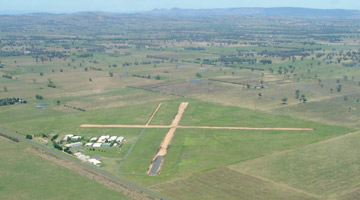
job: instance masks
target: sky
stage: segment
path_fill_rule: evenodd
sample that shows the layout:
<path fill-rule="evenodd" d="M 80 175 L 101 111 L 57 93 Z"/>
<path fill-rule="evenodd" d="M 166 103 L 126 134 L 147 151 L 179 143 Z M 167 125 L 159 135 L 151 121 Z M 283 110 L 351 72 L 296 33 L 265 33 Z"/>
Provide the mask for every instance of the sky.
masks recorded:
<path fill-rule="evenodd" d="M 83 11 L 93 11 L 116 12 L 125 12 L 146 11 L 158 8 L 191 8 L 195 9 L 208 8 L 225 8 L 248 7 L 298 7 L 309 8 L 332 9 L 353 9 L 360 10 L 360 0 L 0 0 L 0 11 L 27 12 L 34 12 L 69 13 Z"/>

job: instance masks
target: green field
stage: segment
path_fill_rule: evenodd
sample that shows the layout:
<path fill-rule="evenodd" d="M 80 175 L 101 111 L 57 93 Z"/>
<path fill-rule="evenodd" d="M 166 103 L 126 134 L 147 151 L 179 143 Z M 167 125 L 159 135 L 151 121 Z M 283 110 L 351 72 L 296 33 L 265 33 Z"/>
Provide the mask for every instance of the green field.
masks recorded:
<path fill-rule="evenodd" d="M 263 177 L 309 192 L 313 194 L 321 195 L 327 198 L 334 198 L 339 195 L 353 192 L 359 185 L 358 181 L 359 177 L 359 159 L 354 155 L 358 155 L 360 137 L 359 133 L 354 133 L 307 146 L 289 151 L 282 152 L 269 156 L 242 163 L 236 164 L 229 167 L 229 168 L 240 172 Z M 352 195 L 356 196 L 356 193 Z M 340 182 L 343 184 L 338 184 Z"/>
<path fill-rule="evenodd" d="M 152 186 L 152 189 L 173 199 L 240 199 L 265 199 L 263 198 L 276 200 L 283 199 L 283 200 L 290 199 L 298 200 L 312 199 L 316 199 L 316 198 L 301 192 L 267 181 L 262 180 L 255 177 L 233 171 L 226 168 L 221 168 L 219 169 L 213 170 L 176 180 Z"/>
<path fill-rule="evenodd" d="M 0 137 L 0 160 L 2 163 L 0 167 L 1 175 L 0 192 L 2 199 L 72 199 L 76 198 L 81 199 L 98 199 L 102 198 L 111 199 L 128 199 L 127 197 L 100 184 L 77 174 L 40 157 L 26 150 L 27 145 L 21 142 L 19 143 L 14 143 L 11 141 Z"/>

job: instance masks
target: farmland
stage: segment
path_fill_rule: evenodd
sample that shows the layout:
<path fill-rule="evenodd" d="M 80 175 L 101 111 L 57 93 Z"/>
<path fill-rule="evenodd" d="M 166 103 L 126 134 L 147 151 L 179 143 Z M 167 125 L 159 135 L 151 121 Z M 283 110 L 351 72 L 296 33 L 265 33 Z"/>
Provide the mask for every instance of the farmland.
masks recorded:
<path fill-rule="evenodd" d="M 131 183 L 169 199 L 358 199 L 360 190 L 359 169 L 360 70 L 360 39 L 358 19 L 316 19 L 285 17 L 168 17 L 141 15 L 121 15 L 110 13 L 80 13 L 59 15 L 41 14 L 0 17 L 0 39 L 0 128 L 12 132 L 17 136 L 62 154 L 67 158 L 78 159 L 73 154 L 78 152 L 102 162 L 97 169 L 117 178 Z M 10 199 L 58 199 L 50 194 L 67 191 L 63 198 L 94 199 L 118 199 L 135 198 L 128 193 L 116 191 L 49 160 L 45 159 L 28 150 L 32 144 L 23 142 L 16 143 L 0 136 L 0 150 L 1 172 L 0 195 Z M 159 173 L 149 176 L 147 172 L 150 164 L 162 148 L 166 153 Z M 160 146 L 169 128 L 176 131 L 168 146 Z M 80 148 L 66 149 L 66 145 L 80 141 Z M 82 137 L 77 140 L 63 138 L 68 134 Z M 178 117 L 178 108 L 183 102 L 188 102 Z M 124 141 L 110 141 L 111 136 L 124 138 Z M 40 184 L 34 186 L 28 181 L 34 179 Z M 244 127 L 249 129 L 229 129 L 232 127 Z M 177 115 L 179 122 L 171 124 Z M 101 147 L 91 146 L 97 142 Z M 98 142 L 102 136 L 105 141 Z"/>

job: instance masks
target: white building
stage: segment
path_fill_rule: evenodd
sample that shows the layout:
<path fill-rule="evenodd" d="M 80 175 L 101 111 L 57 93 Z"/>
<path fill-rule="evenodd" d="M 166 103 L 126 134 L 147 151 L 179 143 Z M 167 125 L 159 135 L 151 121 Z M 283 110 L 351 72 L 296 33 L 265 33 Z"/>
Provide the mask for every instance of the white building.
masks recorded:
<path fill-rule="evenodd" d="M 66 141 L 70 138 L 70 139 L 75 135 L 69 134 L 67 135 L 65 135 L 63 140 Z"/>
<path fill-rule="evenodd" d="M 82 138 L 81 136 L 72 136 L 71 139 L 74 140 L 78 140 Z"/>
<path fill-rule="evenodd" d="M 88 162 L 99 167 L 100 167 L 101 163 L 99 160 L 95 159 L 89 159 Z"/>
<path fill-rule="evenodd" d="M 90 156 L 85 155 L 82 155 L 78 156 L 79 159 L 85 162 L 89 160 L 90 158 Z"/>
<path fill-rule="evenodd" d="M 93 147 L 98 148 L 100 148 L 102 144 L 103 143 L 95 143 L 94 142 Z"/>
<path fill-rule="evenodd" d="M 64 146 L 71 148 L 75 148 L 83 146 L 82 145 L 82 143 L 81 142 L 78 142 L 74 143 L 67 144 Z"/>
<path fill-rule="evenodd" d="M 110 142 L 114 141 L 119 137 L 117 136 L 111 136 L 108 141 Z"/>
<path fill-rule="evenodd" d="M 104 136 L 101 136 L 98 140 L 97 142 L 99 143 L 103 143 L 108 139 L 111 137 L 108 135 Z"/>
<path fill-rule="evenodd" d="M 86 143 L 85 146 L 92 146 L 94 144 L 92 143 Z"/>
<path fill-rule="evenodd" d="M 124 137 L 118 137 L 116 140 L 116 142 L 123 142 L 124 141 Z"/>
<path fill-rule="evenodd" d="M 90 139 L 90 142 L 93 142 L 97 141 L 98 138 L 96 137 L 94 137 Z"/>
<path fill-rule="evenodd" d="M 83 154 L 81 152 L 77 152 L 73 154 L 77 157 Z"/>

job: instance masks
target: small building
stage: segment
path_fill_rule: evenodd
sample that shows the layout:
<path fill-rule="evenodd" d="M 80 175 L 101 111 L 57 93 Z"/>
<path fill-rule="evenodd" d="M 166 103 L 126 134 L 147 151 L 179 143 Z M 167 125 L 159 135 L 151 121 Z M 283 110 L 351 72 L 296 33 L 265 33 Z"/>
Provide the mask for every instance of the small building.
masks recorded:
<path fill-rule="evenodd" d="M 77 152 L 73 154 L 75 155 L 73 156 L 79 157 L 77 156 L 84 155 L 80 152 Z"/>
<path fill-rule="evenodd" d="M 69 139 L 70 139 L 75 135 L 69 134 L 67 135 L 65 135 L 63 140 L 66 141 Z"/>
<path fill-rule="evenodd" d="M 101 136 L 98 140 L 97 142 L 99 143 L 103 143 L 108 139 L 111 137 L 108 135 L 104 136 Z"/>
<path fill-rule="evenodd" d="M 111 136 L 108 141 L 110 142 L 114 141 L 119 137 L 117 136 Z"/>
<path fill-rule="evenodd" d="M 92 146 L 94 144 L 92 143 L 86 143 L 85 146 Z"/>
<path fill-rule="evenodd" d="M 100 148 L 102 144 L 103 143 L 95 143 L 94 142 L 93 147 L 98 148 Z"/>
<path fill-rule="evenodd" d="M 94 158 L 90 159 L 89 158 L 88 162 L 99 167 L 101 166 L 101 161 L 100 161 L 96 159 L 92 159 Z"/>
<path fill-rule="evenodd" d="M 90 158 L 90 156 L 85 155 L 82 155 L 78 156 L 79 159 L 85 162 L 89 160 Z"/>
<path fill-rule="evenodd" d="M 77 142 L 73 143 L 67 144 L 64 146 L 71 148 L 77 148 L 82 146 L 82 143 L 80 142 Z"/>
<path fill-rule="evenodd" d="M 124 137 L 118 137 L 116 140 L 116 142 L 123 142 L 124 141 Z"/>
<path fill-rule="evenodd" d="M 78 140 L 82 138 L 81 136 L 75 136 L 71 137 L 71 140 Z"/>

